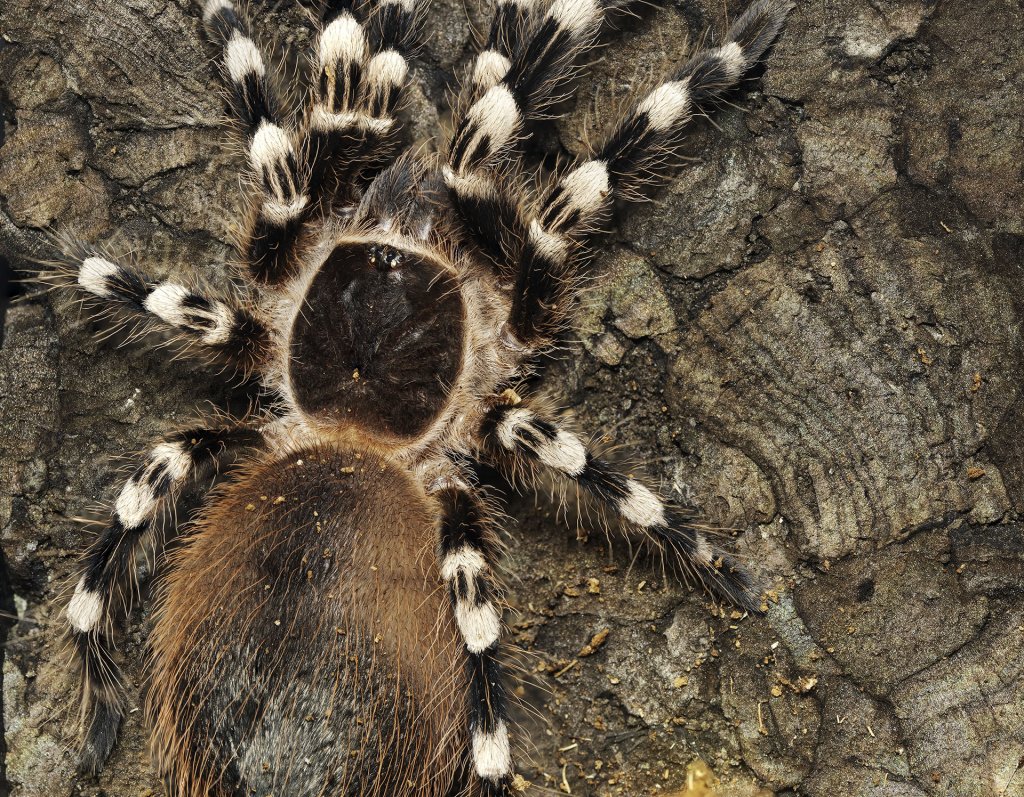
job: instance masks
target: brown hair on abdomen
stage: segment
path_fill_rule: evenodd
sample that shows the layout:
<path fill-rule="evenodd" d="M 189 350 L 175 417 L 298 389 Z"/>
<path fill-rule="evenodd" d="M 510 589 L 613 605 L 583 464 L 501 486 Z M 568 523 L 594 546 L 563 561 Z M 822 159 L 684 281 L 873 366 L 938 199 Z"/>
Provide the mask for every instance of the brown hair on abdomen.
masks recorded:
<path fill-rule="evenodd" d="M 246 474 L 227 485 L 190 529 L 190 537 L 174 559 L 159 600 L 151 643 L 151 685 L 146 699 L 156 758 L 171 797 L 250 797 L 334 797 L 362 795 L 447 795 L 458 777 L 466 747 L 458 640 L 435 569 L 436 511 L 432 502 L 408 477 L 364 451 L 310 450 L 251 466 Z"/>

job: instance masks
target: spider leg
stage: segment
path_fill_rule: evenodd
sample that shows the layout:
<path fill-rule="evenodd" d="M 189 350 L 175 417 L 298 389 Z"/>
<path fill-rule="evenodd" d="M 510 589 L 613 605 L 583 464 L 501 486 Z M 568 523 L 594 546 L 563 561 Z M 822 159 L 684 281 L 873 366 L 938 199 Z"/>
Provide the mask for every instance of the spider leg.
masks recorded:
<path fill-rule="evenodd" d="M 352 0 L 328 0 L 314 58 L 316 79 L 313 103 L 304 134 L 303 151 L 309 174 L 310 188 L 319 199 L 351 201 L 358 182 L 387 160 L 394 149 L 398 125 L 395 114 L 408 73 L 408 58 L 416 42 L 416 0 L 366 0 L 358 5 Z M 365 25 L 356 17 L 368 16 Z"/>
<path fill-rule="evenodd" d="M 390 155 L 398 127 L 394 115 L 408 71 L 406 58 L 415 40 L 415 0 L 383 0 L 363 4 L 370 12 L 367 27 L 356 19 L 352 0 L 331 0 L 326 6 L 314 57 L 316 80 L 312 106 L 298 135 L 284 128 L 278 102 L 271 92 L 264 59 L 251 37 L 248 26 L 230 0 L 208 0 L 204 17 L 214 36 L 225 44 L 224 71 L 231 90 L 231 104 L 246 137 L 250 166 L 259 180 L 260 196 L 242 248 L 253 279 L 266 285 L 289 279 L 309 242 L 308 226 L 332 201 L 352 199 L 358 179 Z"/>
<path fill-rule="evenodd" d="M 83 249 L 73 254 L 68 254 L 60 268 L 91 305 L 117 316 L 138 321 L 150 328 L 167 330 L 178 334 L 188 347 L 234 366 L 245 374 L 259 367 L 269 346 L 269 330 L 259 319 L 235 302 L 212 296 L 201 290 L 172 281 L 154 281 L 134 269 Z"/>
<path fill-rule="evenodd" d="M 695 54 L 633 108 L 617 125 L 598 153 L 567 171 L 543 199 L 538 217 L 530 222 L 530 233 L 521 251 L 509 325 L 512 334 L 525 346 L 540 345 L 549 340 L 564 326 L 571 301 L 580 283 L 584 252 L 580 244 L 605 227 L 615 199 L 639 199 L 645 186 L 666 181 L 671 172 L 673 152 L 685 136 L 692 117 L 707 113 L 759 63 L 769 46 L 775 41 L 792 6 L 791 0 L 758 0 L 731 26 L 721 47 Z"/>
<path fill-rule="evenodd" d="M 98 772 L 112 749 L 123 712 L 122 698 L 123 678 L 114 657 L 111 635 L 115 597 L 123 592 L 126 612 L 130 610 L 135 561 L 140 548 L 160 513 L 170 507 L 178 490 L 189 480 L 218 462 L 229 449 L 254 445 L 262 438 L 257 431 L 244 427 L 191 429 L 174 433 L 150 449 L 142 462 L 123 486 L 113 508 L 109 524 L 93 542 L 83 558 L 80 578 L 66 610 L 71 636 L 81 667 L 82 699 L 84 734 L 79 767 L 83 771 Z"/>
<path fill-rule="evenodd" d="M 480 780 L 486 797 L 506 795 L 514 772 L 509 736 L 507 702 L 498 653 L 502 623 L 493 568 L 498 555 L 499 546 L 488 524 L 484 509 L 468 485 L 458 480 L 449 481 L 434 493 L 443 509 L 439 557 L 441 575 L 447 584 L 454 615 L 464 643 L 468 689 L 468 727 L 474 771 Z"/>
<path fill-rule="evenodd" d="M 670 506 L 647 486 L 593 454 L 579 436 L 528 402 L 514 403 L 500 399 L 488 410 L 481 427 L 484 448 L 498 463 L 531 470 L 538 466 L 572 480 L 618 518 L 631 536 L 647 544 L 664 556 L 668 564 L 677 566 L 700 582 L 704 588 L 747 610 L 757 612 L 759 603 L 751 579 L 732 556 L 715 548 L 703 533 L 692 522 L 692 515 Z"/>
<path fill-rule="evenodd" d="M 524 44 L 527 32 L 533 22 L 536 0 L 498 0 L 493 15 L 487 40 L 474 61 L 471 78 L 473 92 L 478 97 L 502 80 L 508 73 L 512 65 L 512 58 Z"/>
<path fill-rule="evenodd" d="M 230 93 L 230 104 L 245 138 L 250 167 L 259 181 L 260 192 L 256 202 L 255 214 L 247 230 L 241 248 L 253 279 L 261 283 L 276 283 L 291 273 L 302 244 L 301 234 L 312 217 L 313 210 L 306 169 L 300 158 L 292 133 L 283 126 L 279 101 L 272 93 L 264 57 L 250 35 L 248 24 L 230 0 L 208 0 L 203 17 L 213 37 L 224 46 L 223 71 Z"/>
<path fill-rule="evenodd" d="M 607 6 L 599 0 L 555 0 L 542 17 L 518 42 L 510 42 L 515 48 L 505 69 L 504 62 L 497 66 L 487 50 L 479 56 L 474 71 L 482 73 L 480 87 L 494 81 L 456 120 L 447 158 L 446 178 L 451 186 L 460 186 L 459 181 L 476 177 L 476 173 L 487 168 L 509 153 L 523 134 L 527 124 L 545 117 L 554 105 L 567 96 L 578 57 L 594 45 Z M 495 20 L 501 31 L 507 28 L 502 21 Z M 521 9 L 520 14 L 529 15 L 529 9 Z M 497 9 L 503 12 L 504 4 Z"/>
<path fill-rule="evenodd" d="M 520 242 L 531 237 L 533 230 L 522 220 L 516 199 L 504 184 L 503 166 L 530 124 L 549 115 L 553 106 L 569 95 L 579 56 L 594 46 L 609 3 L 604 0 L 557 0 L 540 16 L 534 11 L 534 0 L 501 0 L 498 4 L 486 44 L 477 57 L 472 71 L 470 101 L 464 113 L 458 113 L 443 174 L 455 207 L 469 232 L 505 278 L 514 278 Z"/>

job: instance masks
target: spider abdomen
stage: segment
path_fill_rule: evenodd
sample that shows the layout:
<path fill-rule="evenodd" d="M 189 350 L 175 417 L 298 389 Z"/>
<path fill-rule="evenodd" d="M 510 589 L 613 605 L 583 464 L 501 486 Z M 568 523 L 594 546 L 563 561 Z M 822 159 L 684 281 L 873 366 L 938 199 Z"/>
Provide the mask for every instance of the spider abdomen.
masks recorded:
<path fill-rule="evenodd" d="M 266 794 L 311 797 L 357 794 L 444 795 L 451 786 L 465 745 L 458 632 L 445 617 L 446 596 L 431 568 L 437 531 L 430 500 L 407 477 L 368 453 L 308 450 L 262 464 L 226 487 L 196 523 L 192 537 L 176 557 L 159 605 L 151 646 L 152 687 L 147 701 L 157 758 L 173 797 Z"/>
<path fill-rule="evenodd" d="M 300 409 L 321 423 L 346 426 L 355 424 L 378 438 L 403 441 L 422 435 L 443 411 L 461 370 L 465 313 L 457 280 L 440 264 L 417 253 L 370 241 L 342 244 L 329 255 L 308 288 L 304 302 L 293 323 L 289 351 L 289 386 Z"/>

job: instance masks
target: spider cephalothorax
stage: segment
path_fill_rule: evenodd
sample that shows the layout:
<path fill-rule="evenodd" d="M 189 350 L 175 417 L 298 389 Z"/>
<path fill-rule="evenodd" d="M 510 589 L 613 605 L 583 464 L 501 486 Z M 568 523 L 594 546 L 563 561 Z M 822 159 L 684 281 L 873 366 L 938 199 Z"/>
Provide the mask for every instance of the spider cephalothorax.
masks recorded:
<path fill-rule="evenodd" d="M 384 440 L 408 440 L 423 435 L 440 414 L 463 370 L 465 311 L 456 275 L 427 252 L 397 248 L 371 240 L 341 243 L 329 255 L 310 284 L 302 312 L 295 315 L 287 351 L 289 389 L 298 409 L 325 423 L 357 427 Z M 403 402 L 392 401 L 400 393 Z"/>
<path fill-rule="evenodd" d="M 149 450 L 114 502 L 109 526 L 90 548 L 67 613 L 82 664 L 86 721 L 83 767 L 99 769 L 113 744 L 122 713 L 121 680 L 111 649 L 111 627 L 138 550 L 155 543 L 154 526 L 180 489 L 209 467 L 230 466 L 187 529 L 157 593 L 149 652 L 147 707 L 157 765 L 171 795 L 439 795 L 509 792 L 514 770 L 499 652 L 501 613 L 495 571 L 500 550 L 490 508 L 474 478 L 476 462 L 522 477 L 549 472 L 582 487 L 634 539 L 645 543 L 718 594 L 747 609 L 756 606 L 752 583 L 730 554 L 716 548 L 685 513 L 598 456 L 522 384 L 566 324 L 586 269 L 588 240 L 606 223 L 617 199 L 630 199 L 662 176 L 693 115 L 707 110 L 759 63 L 789 11 L 789 0 L 759 0 L 731 26 L 724 45 L 693 56 L 628 112 L 597 151 L 561 172 L 536 201 L 521 197 L 519 146 L 529 128 L 567 94 L 580 56 L 593 46 L 606 14 L 619 0 L 499 0 L 489 38 L 474 64 L 446 156 L 399 153 L 396 117 L 418 10 L 412 0 L 328 0 L 313 60 L 315 86 L 298 130 L 290 130 L 273 95 L 263 58 L 230 0 L 208 0 L 204 19 L 223 44 L 225 73 L 258 190 L 240 246 L 242 299 L 228 299 L 171 281 L 155 282 L 128 266 L 75 246 L 70 269 L 83 296 L 107 309 L 178 334 L 194 348 L 257 377 L 273 405 L 238 422 L 218 422 L 172 434 Z"/>

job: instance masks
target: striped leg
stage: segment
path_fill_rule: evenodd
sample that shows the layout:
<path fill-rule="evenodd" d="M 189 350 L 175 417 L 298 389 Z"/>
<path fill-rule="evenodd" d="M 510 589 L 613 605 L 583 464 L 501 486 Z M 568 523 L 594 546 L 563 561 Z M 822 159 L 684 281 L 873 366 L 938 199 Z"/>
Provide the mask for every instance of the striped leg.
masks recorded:
<path fill-rule="evenodd" d="M 476 99 L 458 116 L 443 174 L 454 203 L 470 235 L 477 240 L 485 254 L 495 262 L 503 276 L 514 278 L 520 242 L 531 233 L 519 215 L 515 198 L 508 194 L 493 171 L 509 155 L 529 123 L 545 117 L 553 105 L 568 96 L 578 57 L 594 45 L 607 6 L 605 0 L 556 0 L 539 20 L 534 20 L 533 0 L 499 0 L 488 41 L 474 63 L 471 85 Z"/>
<path fill-rule="evenodd" d="M 476 97 L 480 97 L 495 85 L 505 78 L 512 65 L 512 59 L 520 50 L 526 39 L 526 35 L 533 24 L 533 17 L 536 4 L 535 0 L 498 0 L 493 16 L 489 34 L 483 48 L 476 57 L 472 70 L 472 87 Z"/>
<path fill-rule="evenodd" d="M 242 248 L 253 278 L 260 283 L 275 283 L 287 277 L 296 264 L 302 244 L 302 233 L 312 214 L 312 205 L 305 166 L 301 162 L 292 134 L 282 126 L 279 104 L 271 91 L 263 56 L 252 39 L 246 23 L 231 0 L 208 0 L 204 13 L 204 20 L 212 33 L 224 46 L 223 68 L 230 91 L 230 103 L 245 137 L 250 165 L 259 182 L 260 190 L 253 218 Z"/>
<path fill-rule="evenodd" d="M 563 428 L 553 419 L 514 399 L 505 402 L 504 398 L 489 410 L 481 430 L 486 448 L 504 462 L 542 467 L 573 480 L 619 518 L 637 539 L 648 544 L 687 574 L 694 576 L 704 587 L 738 606 L 756 612 L 759 604 L 751 580 L 731 555 L 716 549 L 692 522 L 692 516 L 672 507 L 641 482 L 616 470 L 613 466 L 594 455 L 577 435 Z"/>
<path fill-rule="evenodd" d="M 155 282 L 131 268 L 81 249 L 78 253 L 66 255 L 60 269 L 59 280 L 72 279 L 87 301 L 99 309 L 141 322 L 151 328 L 168 330 L 176 333 L 188 348 L 232 365 L 247 374 L 259 367 L 269 346 L 269 333 L 264 324 L 248 311 L 237 305 L 171 281 Z"/>
<path fill-rule="evenodd" d="M 539 23 L 532 29 L 512 55 L 507 68 L 484 51 L 474 68 L 485 82 L 504 72 L 457 120 L 448 155 L 448 166 L 452 181 L 470 176 L 475 171 L 483 170 L 508 153 L 522 134 L 527 123 L 544 117 L 554 104 L 566 97 L 578 56 L 594 45 L 606 9 L 600 0 L 555 0 Z"/>
<path fill-rule="evenodd" d="M 646 185 L 665 181 L 671 170 L 673 152 L 688 131 L 688 123 L 696 115 L 706 114 L 760 62 L 769 46 L 775 41 L 792 6 L 791 0 L 758 0 L 729 29 L 724 46 L 694 55 L 664 83 L 652 91 L 619 123 L 597 155 L 568 171 L 543 200 L 539 216 L 533 223 L 520 262 L 510 322 L 511 331 L 524 344 L 539 344 L 559 332 L 579 282 L 580 262 L 577 243 L 603 228 L 615 199 L 639 199 Z"/>
<path fill-rule="evenodd" d="M 486 795 L 507 795 L 514 771 L 509 736 L 507 702 L 498 655 L 501 627 L 501 613 L 497 601 L 497 591 L 492 572 L 492 564 L 497 558 L 498 545 L 487 525 L 481 505 L 464 484 L 443 487 L 436 494 L 444 511 L 439 552 L 441 575 L 447 584 L 457 624 L 465 645 L 468 685 L 468 722 L 473 766 Z"/>
<path fill-rule="evenodd" d="M 114 656 L 110 634 L 115 595 L 124 594 L 127 610 L 132 597 L 135 561 L 140 546 L 161 511 L 171 506 L 177 490 L 189 479 L 215 465 L 227 449 L 255 445 L 260 439 L 259 433 L 245 428 L 217 429 L 194 429 L 175 433 L 151 449 L 143 462 L 124 485 L 114 505 L 109 525 L 91 545 L 83 559 L 81 575 L 66 611 L 72 639 L 80 661 L 83 704 L 84 736 L 79 767 L 83 771 L 98 772 L 113 746 L 123 712 L 123 680 Z"/>
<path fill-rule="evenodd" d="M 407 58 L 416 42 L 416 0 L 373 0 L 360 4 L 358 10 L 370 14 L 365 26 L 358 21 L 352 0 L 331 0 L 326 9 L 316 51 L 317 84 L 304 145 L 304 156 L 309 169 L 311 190 L 319 197 L 337 201 L 351 201 L 354 186 L 387 160 L 393 148 L 398 122 L 394 116 L 408 72 Z"/>

